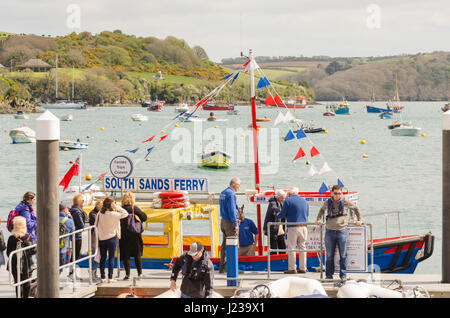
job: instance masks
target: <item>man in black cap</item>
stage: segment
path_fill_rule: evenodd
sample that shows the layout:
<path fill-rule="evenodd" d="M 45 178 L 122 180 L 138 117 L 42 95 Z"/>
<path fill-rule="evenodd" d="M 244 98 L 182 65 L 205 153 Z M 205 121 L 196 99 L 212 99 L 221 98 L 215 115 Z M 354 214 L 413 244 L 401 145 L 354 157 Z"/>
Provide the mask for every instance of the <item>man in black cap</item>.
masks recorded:
<path fill-rule="evenodd" d="M 211 298 L 213 293 L 214 267 L 204 246 L 199 242 L 195 242 L 191 244 L 189 251 L 178 258 L 175 263 L 172 270 L 170 289 L 175 292 L 176 288 L 176 281 L 179 271 L 182 270 L 183 278 L 181 286 L 181 298 Z"/>
<path fill-rule="evenodd" d="M 65 204 L 61 203 L 59 205 L 59 224 L 60 228 L 59 233 L 60 236 L 66 234 L 73 232 L 75 228 L 74 222 L 70 214 L 68 207 Z M 69 241 L 69 236 L 59 240 L 60 248 L 60 266 L 65 264 L 68 243 Z"/>

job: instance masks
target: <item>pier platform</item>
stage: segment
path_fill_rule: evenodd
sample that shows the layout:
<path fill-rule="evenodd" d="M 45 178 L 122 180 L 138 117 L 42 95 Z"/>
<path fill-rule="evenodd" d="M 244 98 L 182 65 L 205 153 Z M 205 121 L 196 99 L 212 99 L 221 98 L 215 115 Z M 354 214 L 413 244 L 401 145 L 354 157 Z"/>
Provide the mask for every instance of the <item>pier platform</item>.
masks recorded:
<path fill-rule="evenodd" d="M 117 278 L 117 268 L 114 273 L 114 278 L 118 282 L 103 284 L 99 283 L 89 284 L 88 268 L 79 268 L 78 275 L 82 280 L 76 280 L 74 285 L 71 280 L 67 278 L 67 273 L 63 272 L 60 277 L 60 298 L 114 298 L 121 294 L 133 292 L 137 297 L 154 297 L 168 290 L 170 285 L 169 280 L 170 270 L 157 270 L 143 269 L 143 279 L 137 279 L 136 269 L 132 269 L 130 280 L 124 282 L 124 269 Z M 358 280 L 364 280 L 370 283 L 382 284 L 383 287 L 394 288 L 400 285 L 411 287 L 420 286 L 426 290 L 432 298 L 450 298 L 450 284 L 441 284 L 441 275 L 419 274 L 385 274 L 376 273 L 372 275 L 368 273 L 351 273 L 348 278 Z M 239 287 L 231 287 L 227 286 L 226 274 L 219 274 L 216 270 L 214 282 L 214 290 L 226 298 L 233 296 L 236 289 L 250 289 L 258 284 L 262 284 L 289 276 L 295 276 L 314 279 L 320 279 L 320 274 L 315 272 L 309 272 L 305 274 L 286 274 L 278 272 L 271 272 L 269 280 L 266 272 L 245 272 L 238 277 Z M 9 273 L 3 265 L 0 269 L 0 298 L 15 298 L 15 290 L 9 283 Z M 336 297 L 339 279 L 333 281 L 321 281 L 329 297 Z M 180 277 L 177 281 L 177 287 L 182 283 Z"/>

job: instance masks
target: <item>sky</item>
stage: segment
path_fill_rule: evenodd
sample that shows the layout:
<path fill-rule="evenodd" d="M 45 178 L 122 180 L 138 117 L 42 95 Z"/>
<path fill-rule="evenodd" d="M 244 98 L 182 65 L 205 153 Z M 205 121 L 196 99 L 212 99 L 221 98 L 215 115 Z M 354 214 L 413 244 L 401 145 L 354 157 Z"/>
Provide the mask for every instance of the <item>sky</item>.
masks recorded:
<path fill-rule="evenodd" d="M 95 34 L 106 30 L 111 31 L 119 29 L 124 33 L 139 36 L 152 36 L 162 39 L 171 36 L 185 40 L 191 47 L 198 45 L 205 49 L 211 61 L 220 62 L 224 58 L 238 57 L 242 51 L 246 56 L 251 48 L 256 56 L 315 56 L 319 55 L 338 56 L 379 56 L 420 53 L 438 51 L 450 51 L 450 0 L 444 0 L 379 0 L 308 0 L 150 0 L 144 1 L 124 0 L 0 0 L 0 31 L 53 36 L 85 31 Z"/>

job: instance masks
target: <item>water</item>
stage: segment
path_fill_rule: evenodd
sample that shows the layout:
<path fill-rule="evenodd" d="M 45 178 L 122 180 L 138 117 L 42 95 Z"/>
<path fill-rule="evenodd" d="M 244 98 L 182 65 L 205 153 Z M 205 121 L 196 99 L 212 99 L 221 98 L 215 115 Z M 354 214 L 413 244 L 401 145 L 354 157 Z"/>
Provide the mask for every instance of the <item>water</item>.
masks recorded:
<path fill-rule="evenodd" d="M 257 108 L 257 117 L 270 117 L 273 121 L 259 123 L 263 128 L 260 132 L 262 138 L 260 151 L 261 169 L 261 185 L 287 188 L 292 185 L 299 187 L 300 191 L 318 191 L 323 181 L 329 185 L 336 184 L 338 176 L 350 191 L 359 191 L 360 197 L 359 206 L 363 214 L 390 211 L 401 211 L 402 235 L 433 233 L 436 237 L 433 256 L 419 265 L 415 273 L 441 274 L 442 148 L 442 102 L 406 102 L 402 117 L 421 128 L 426 137 L 392 137 L 387 127 L 391 120 L 379 119 L 377 114 L 369 114 L 363 109 L 364 103 L 352 102 L 351 115 L 323 116 L 325 105 L 296 110 L 295 115 L 307 123 L 313 119 L 316 126 L 326 128 L 329 134 L 308 134 L 308 139 L 294 140 L 286 142 L 280 138 L 288 132 L 289 127 L 282 123 L 272 130 L 277 113 L 274 109 Z M 140 142 L 158 133 L 176 114 L 173 107 L 165 107 L 162 112 L 149 112 L 143 107 L 110 107 L 91 110 L 51 110 L 57 116 L 73 114 L 73 122 L 61 122 L 61 139 L 79 139 L 89 142 L 89 149 L 82 151 L 82 176 L 89 172 L 94 180 L 103 172 L 109 172 L 109 163 L 115 155 L 127 155 L 135 161 L 133 176 L 184 177 L 207 177 L 209 182 L 209 191 L 219 192 L 225 188 L 232 177 L 239 176 L 242 181 L 241 190 L 254 188 L 253 156 L 249 142 L 252 136 L 248 126 L 251 121 L 251 107 L 239 107 L 239 116 L 228 115 L 224 112 L 216 111 L 214 116 L 227 121 L 194 123 L 179 123 L 178 134 L 175 130 L 149 154 L 150 162 L 143 159 L 149 146 Z M 9 211 L 19 202 L 26 191 L 36 191 L 35 144 L 12 144 L 8 134 L 10 129 L 19 127 L 24 123 L 35 130 L 35 120 L 40 114 L 31 114 L 29 120 L 17 120 L 11 115 L 0 115 L 0 169 L 1 173 L 0 216 L 5 221 Z M 204 132 L 206 141 L 209 133 L 226 136 L 227 130 L 236 134 L 233 147 L 223 139 L 224 149 L 234 154 L 234 161 L 228 170 L 208 170 L 200 168 L 193 161 L 195 154 L 192 148 L 186 164 L 179 161 L 183 158 L 176 154 L 183 139 L 192 144 L 195 127 Z M 318 171 L 326 161 L 333 171 L 307 179 L 306 175 L 311 166 L 305 164 L 305 157 L 291 163 L 301 145 L 308 155 L 313 144 L 321 154 L 309 159 Z M 75 151 L 59 151 L 59 174 L 61 180 L 79 152 Z M 385 237 L 385 221 L 383 217 L 375 218 L 367 218 L 374 226 L 374 237 Z M 246 216 L 256 221 L 256 207 L 241 196 L 237 204 L 246 204 Z M 396 217 L 389 217 L 388 237 L 399 235 Z M 131 114 L 141 113 L 149 117 L 149 122 L 135 122 L 131 120 Z M 318 207 L 311 207 L 309 221 L 313 222 L 318 212 Z M 135 155 L 124 151 L 138 147 L 142 147 Z M 199 111 L 200 117 L 209 117 L 209 111 Z M 238 144 L 246 140 L 245 148 L 238 148 Z M 263 205 L 262 213 L 264 218 L 265 209 Z M 77 184 L 74 178 L 71 184 Z"/>

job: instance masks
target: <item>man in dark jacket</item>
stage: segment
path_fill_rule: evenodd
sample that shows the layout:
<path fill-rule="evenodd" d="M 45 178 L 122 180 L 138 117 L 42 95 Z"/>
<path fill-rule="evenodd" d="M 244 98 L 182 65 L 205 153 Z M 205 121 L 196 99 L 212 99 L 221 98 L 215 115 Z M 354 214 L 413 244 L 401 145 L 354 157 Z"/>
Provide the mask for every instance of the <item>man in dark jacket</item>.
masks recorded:
<path fill-rule="evenodd" d="M 191 244 L 189 251 L 178 258 L 175 263 L 172 270 L 171 281 L 170 287 L 172 291 L 176 291 L 176 280 L 181 269 L 183 276 L 181 287 L 181 298 L 211 298 L 213 293 L 214 268 L 208 254 L 203 245 L 199 242 L 195 242 Z"/>
<path fill-rule="evenodd" d="M 281 219 L 277 218 L 281 211 L 282 205 L 286 197 L 286 192 L 282 190 L 277 190 L 274 198 L 269 199 L 269 203 L 264 222 L 263 229 L 264 234 L 268 236 L 268 222 L 285 222 L 285 218 Z M 285 236 L 285 227 L 281 225 L 282 233 L 279 232 L 280 225 L 272 225 L 270 228 L 270 236 L 269 240 L 271 249 L 286 249 Z M 270 252 L 272 254 L 285 253 L 283 252 Z"/>
<path fill-rule="evenodd" d="M 87 214 L 83 209 L 84 199 L 82 194 L 76 194 L 73 199 L 73 204 L 69 211 L 73 219 L 75 226 L 75 231 L 85 228 L 85 223 L 88 222 L 88 218 Z M 82 240 L 82 232 L 75 234 L 75 261 L 79 258 L 81 252 Z M 73 275 L 70 271 L 69 276 Z M 73 260 L 71 254 L 71 263 Z M 71 270 L 74 267 L 70 267 Z"/>

